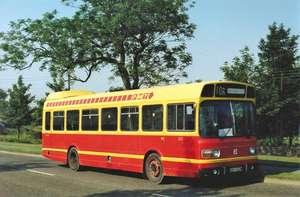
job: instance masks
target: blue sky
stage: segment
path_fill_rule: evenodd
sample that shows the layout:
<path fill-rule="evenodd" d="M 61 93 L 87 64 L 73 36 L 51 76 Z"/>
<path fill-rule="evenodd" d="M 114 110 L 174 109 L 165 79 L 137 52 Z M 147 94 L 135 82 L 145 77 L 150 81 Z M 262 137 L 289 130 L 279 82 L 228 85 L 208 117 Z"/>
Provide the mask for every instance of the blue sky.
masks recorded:
<path fill-rule="evenodd" d="M 196 0 L 195 7 L 189 11 L 190 20 L 197 25 L 197 29 L 192 40 L 188 41 L 188 49 L 191 53 L 193 57 L 193 63 L 187 70 L 189 75 L 188 79 L 184 79 L 180 82 L 190 81 L 198 79 L 207 80 L 221 80 L 223 77 L 220 67 L 225 61 L 230 61 L 234 56 L 238 55 L 240 49 L 247 45 L 253 53 L 257 53 L 257 45 L 260 39 L 265 37 L 268 31 L 268 26 L 274 22 L 282 23 L 287 27 L 291 28 L 292 34 L 300 35 L 300 0 L 200 0 Z M 60 3 L 60 0 L 0 0 L 0 31 L 7 31 L 9 22 L 22 18 L 39 18 L 45 12 L 57 9 L 60 15 L 71 15 L 75 9 L 67 7 Z M 25 82 L 32 84 L 32 93 L 38 97 L 42 97 L 47 90 L 45 83 L 51 80 L 48 73 L 39 71 L 38 66 L 36 66 L 31 69 L 23 72 L 13 70 L 3 71 L 0 72 L 0 88 L 5 90 L 10 88 L 20 74 L 24 75 Z M 105 91 L 111 86 L 116 86 L 121 84 L 119 80 L 115 81 L 109 81 L 107 77 L 111 76 L 109 70 L 105 70 L 94 74 L 88 83 L 76 83 L 73 88 L 76 89 L 85 89 L 98 92 Z"/>

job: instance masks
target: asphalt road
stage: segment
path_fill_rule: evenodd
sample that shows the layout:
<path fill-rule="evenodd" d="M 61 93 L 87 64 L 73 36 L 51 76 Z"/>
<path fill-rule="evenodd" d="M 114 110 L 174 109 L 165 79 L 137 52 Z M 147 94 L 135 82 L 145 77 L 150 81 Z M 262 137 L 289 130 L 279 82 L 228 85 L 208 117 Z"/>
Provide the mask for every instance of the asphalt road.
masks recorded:
<path fill-rule="evenodd" d="M 86 168 L 82 171 L 78 172 L 74 172 L 64 166 L 43 158 L 6 154 L 0 153 L 0 197 L 21 196 L 53 196 L 57 197 L 64 196 L 84 196 L 88 197 L 103 196 L 155 196 L 159 197 L 178 196 L 230 196 L 234 197 L 245 196 L 300 196 L 299 186 L 294 185 L 271 183 L 253 183 L 236 180 L 227 180 L 220 183 L 210 182 L 202 182 L 198 180 L 169 178 L 164 185 L 156 185 L 151 183 L 144 179 L 138 174 L 127 173 L 118 171 L 112 171 L 90 168 Z"/>

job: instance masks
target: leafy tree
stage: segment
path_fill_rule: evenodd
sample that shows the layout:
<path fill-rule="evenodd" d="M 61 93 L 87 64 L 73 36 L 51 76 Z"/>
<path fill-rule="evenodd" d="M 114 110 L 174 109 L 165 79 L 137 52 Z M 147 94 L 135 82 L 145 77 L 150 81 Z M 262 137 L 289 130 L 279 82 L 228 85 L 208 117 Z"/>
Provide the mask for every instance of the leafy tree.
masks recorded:
<path fill-rule="evenodd" d="M 238 57 L 233 58 L 233 59 L 231 63 L 225 62 L 221 69 L 222 70 L 224 74 L 224 78 L 227 80 L 238 81 L 242 82 L 249 83 L 253 82 L 253 77 L 254 73 L 255 65 L 254 55 L 250 53 L 250 51 L 248 47 L 247 46 L 240 50 L 241 55 Z"/>
<path fill-rule="evenodd" d="M 33 111 L 32 115 L 33 121 L 36 125 L 42 125 L 42 115 L 43 111 L 44 103 L 46 99 L 47 98 L 40 98 L 42 99 L 38 99 L 34 101 L 35 105 L 32 111 Z"/>
<path fill-rule="evenodd" d="M 296 98 L 300 90 L 299 71 L 296 67 L 296 63 L 299 58 L 297 51 L 298 45 L 297 40 L 299 36 L 290 34 L 290 28 L 286 29 L 283 24 L 279 25 L 273 23 L 269 28 L 269 33 L 265 39 L 261 39 L 258 47 L 259 51 L 258 55 L 260 64 L 260 76 L 261 76 L 258 88 L 259 88 L 258 101 L 259 106 L 258 111 L 260 117 L 265 117 L 269 120 L 260 124 L 263 125 L 268 125 L 266 129 L 270 133 L 275 132 L 278 138 L 278 143 L 280 143 L 283 136 L 290 136 L 290 144 L 292 139 L 292 138 L 296 133 L 300 118 L 300 107 Z"/>
<path fill-rule="evenodd" d="M 68 72 L 72 74 L 70 79 L 84 82 L 88 80 L 92 73 L 104 67 L 110 67 L 114 77 L 121 77 L 125 89 L 136 89 L 142 86 L 150 86 L 165 83 L 178 82 L 179 78 L 187 76 L 185 69 L 192 62 L 192 57 L 186 50 L 185 40 L 192 38 L 196 26 L 189 22 L 187 13 L 188 7 L 188 0 L 149 0 L 130 0 L 126 1 L 114 0 L 84 0 L 79 2 L 79 7 L 74 16 L 58 18 L 55 11 L 51 13 L 46 13 L 42 19 L 34 20 L 21 20 L 11 23 L 11 31 L 2 34 L 2 43 L 0 47 L 4 51 L 4 56 L 0 61 L 3 66 L 12 64 L 15 68 L 24 69 L 38 62 L 42 63 L 41 69 L 52 68 L 64 74 Z M 78 70 L 87 72 L 85 78 L 80 78 L 74 74 Z M 64 0 L 69 5 L 77 0 Z"/>
<path fill-rule="evenodd" d="M 253 56 L 247 47 L 241 50 L 241 57 L 235 57 L 231 64 L 225 63 L 221 70 L 223 71 L 225 79 L 247 82 L 255 84 L 257 92 L 257 121 L 259 134 L 263 136 L 273 136 L 276 144 L 280 144 L 284 136 L 289 136 L 291 146 L 293 138 L 296 134 L 298 125 L 300 124 L 300 79 L 299 56 L 297 55 L 298 39 L 299 35 L 291 35 L 290 29 L 284 28 L 283 24 L 279 25 L 274 23 L 269 26 L 269 32 L 266 37 L 260 41 L 258 46 L 259 50 L 258 55 L 259 59 L 259 63 L 255 64 Z"/>
<path fill-rule="evenodd" d="M 49 13 L 45 13 L 41 19 L 34 20 L 30 19 L 21 19 L 10 23 L 10 28 L 11 30 L 5 33 L 0 33 L 0 50 L 4 51 L 0 61 L 0 68 L 4 69 L 10 67 L 21 70 L 29 68 L 35 64 L 40 65 L 40 70 L 49 70 L 51 73 L 56 72 L 58 76 L 67 76 L 70 85 L 74 81 L 86 82 L 90 76 L 92 71 L 97 70 L 94 62 L 87 62 L 81 60 L 90 57 L 91 52 L 87 50 L 84 44 L 76 41 L 77 38 L 80 34 L 77 29 L 76 21 L 65 17 L 59 18 L 55 17 L 58 12 L 54 11 Z M 75 75 L 75 72 L 82 73 L 87 73 L 86 77 L 81 73 L 82 78 Z"/>
<path fill-rule="evenodd" d="M 7 100 L 7 94 L 4 90 L 0 89 L 0 122 L 3 118 L 3 116 L 5 112 L 7 107 L 7 103 L 6 98 Z"/>
<path fill-rule="evenodd" d="M 70 80 L 68 86 L 66 89 L 66 84 L 63 76 L 61 76 L 62 74 L 57 72 L 54 70 L 52 71 L 50 71 L 51 76 L 52 80 L 52 82 L 47 82 L 47 84 L 46 84 L 48 88 L 55 92 L 67 90 L 70 90 L 71 83 Z"/>
<path fill-rule="evenodd" d="M 34 100 L 34 98 L 29 92 L 31 85 L 26 85 L 24 84 L 22 76 L 19 76 L 17 83 L 12 86 L 12 87 L 13 88 L 8 90 L 9 99 L 8 100 L 8 104 L 4 119 L 6 123 L 10 124 L 9 125 L 17 128 L 18 139 L 18 141 L 20 137 L 21 127 L 24 125 L 29 124 L 32 120 L 32 110 L 30 106 L 31 104 Z"/>

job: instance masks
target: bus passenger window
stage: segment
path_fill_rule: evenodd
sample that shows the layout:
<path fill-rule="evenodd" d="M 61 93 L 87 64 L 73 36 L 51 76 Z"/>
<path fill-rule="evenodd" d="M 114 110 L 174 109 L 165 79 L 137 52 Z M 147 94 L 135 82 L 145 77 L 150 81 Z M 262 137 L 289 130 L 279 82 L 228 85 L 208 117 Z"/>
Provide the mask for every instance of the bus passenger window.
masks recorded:
<path fill-rule="evenodd" d="M 79 129 L 79 110 L 69 110 L 71 111 L 67 111 L 67 130 L 72 131 L 78 131 Z"/>
<path fill-rule="evenodd" d="M 138 129 L 139 115 L 139 111 L 138 107 L 123 107 L 125 108 L 121 108 L 121 130 L 128 131 L 137 131 Z"/>
<path fill-rule="evenodd" d="M 53 112 L 53 130 L 59 131 L 63 131 L 64 129 L 64 111 L 56 111 L 58 112 Z"/>
<path fill-rule="evenodd" d="M 49 131 L 50 129 L 51 114 L 50 112 L 46 112 L 45 115 L 45 130 Z"/>
<path fill-rule="evenodd" d="M 87 110 L 82 110 L 82 130 L 89 131 L 97 131 L 99 128 L 99 110 L 97 109 L 91 109 Z"/>
<path fill-rule="evenodd" d="M 113 131 L 117 130 L 117 108 L 105 108 L 107 109 L 102 109 L 101 119 L 102 121 L 102 127 L 101 125 L 102 131 Z"/>
<path fill-rule="evenodd" d="M 194 104 L 169 104 L 168 107 L 168 130 L 171 131 L 191 131 L 195 129 L 195 111 L 193 105 Z"/>
<path fill-rule="evenodd" d="M 153 105 L 149 106 L 143 106 L 142 115 L 143 119 L 142 117 L 143 123 L 142 122 L 143 127 L 143 130 L 148 131 L 162 131 L 163 125 L 163 106 L 161 105 Z"/>

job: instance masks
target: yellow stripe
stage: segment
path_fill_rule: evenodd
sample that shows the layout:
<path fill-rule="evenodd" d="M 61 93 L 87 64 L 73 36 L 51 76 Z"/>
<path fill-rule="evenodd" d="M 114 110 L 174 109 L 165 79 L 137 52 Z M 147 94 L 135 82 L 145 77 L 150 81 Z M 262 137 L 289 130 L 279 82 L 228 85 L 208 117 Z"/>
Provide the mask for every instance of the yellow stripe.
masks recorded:
<path fill-rule="evenodd" d="M 175 162 L 188 163 L 199 164 L 203 164 L 220 163 L 234 161 L 251 160 L 257 159 L 257 156 L 247 156 L 243 157 L 236 157 L 232 158 L 214 159 L 209 159 L 205 160 L 197 159 L 179 158 L 173 157 L 161 157 L 162 161 Z"/>
<path fill-rule="evenodd" d="M 162 162 L 163 161 L 172 162 L 186 163 L 199 164 L 208 164 L 219 163 L 235 161 L 252 160 L 256 160 L 258 156 L 246 156 L 242 157 L 225 158 L 219 159 L 205 159 L 207 160 L 201 159 L 191 159 L 187 158 L 167 157 L 161 157 Z M 129 154 L 117 153 L 105 152 L 85 151 L 78 151 L 79 154 L 84 155 L 106 156 L 110 156 L 114 157 L 125 158 L 140 159 L 144 159 L 144 155 Z M 50 151 L 63 152 L 67 153 L 67 149 L 47 148 L 42 148 L 43 151 Z"/>
<path fill-rule="evenodd" d="M 42 151 L 52 151 L 59 152 L 63 152 L 67 153 L 67 149 L 63 149 L 51 148 L 42 148 Z"/>
<path fill-rule="evenodd" d="M 124 158 L 131 158 L 138 159 L 142 159 L 145 157 L 142 155 L 126 154 L 117 153 L 103 152 L 86 151 L 85 151 L 78 151 L 79 154 L 88 155 L 104 156 L 110 156 Z"/>

